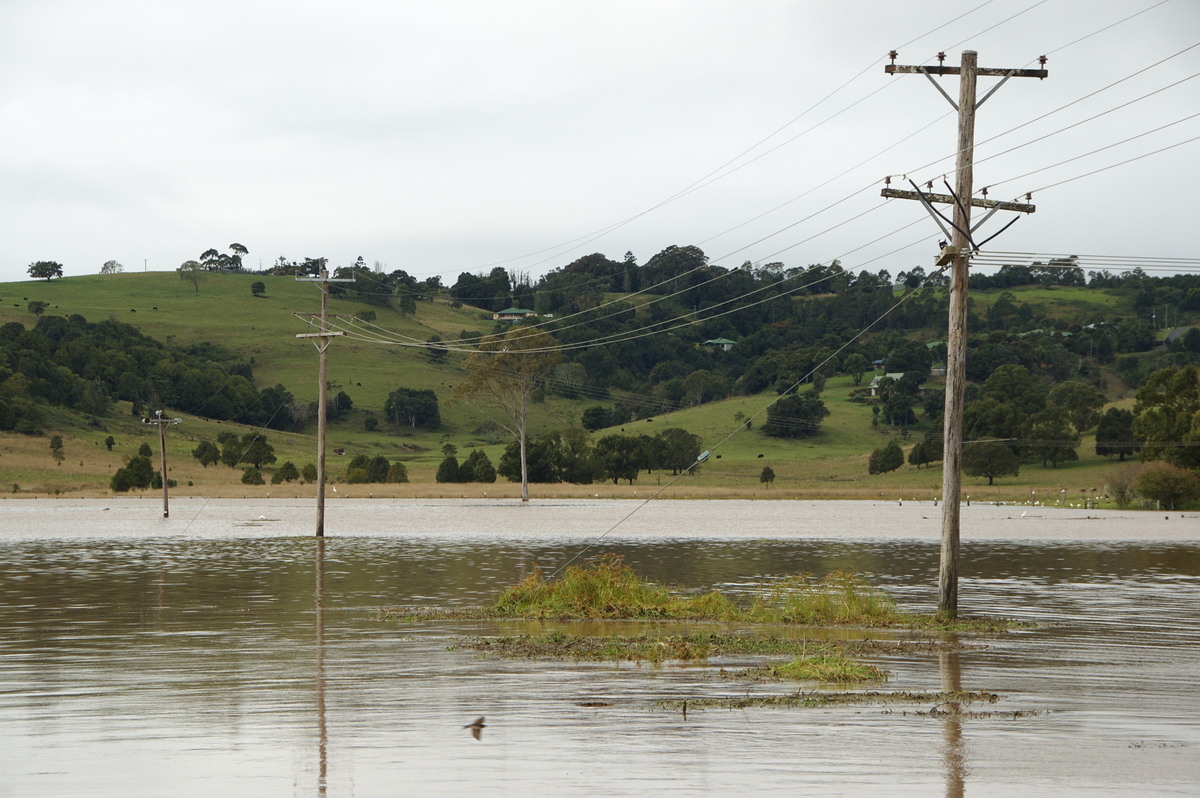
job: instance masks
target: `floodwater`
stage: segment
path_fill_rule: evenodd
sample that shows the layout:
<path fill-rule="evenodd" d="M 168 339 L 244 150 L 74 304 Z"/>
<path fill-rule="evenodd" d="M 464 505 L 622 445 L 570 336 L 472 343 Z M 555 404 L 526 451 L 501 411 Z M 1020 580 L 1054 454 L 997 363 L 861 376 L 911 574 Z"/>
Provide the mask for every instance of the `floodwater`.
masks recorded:
<path fill-rule="evenodd" d="M 617 551 L 642 574 L 686 588 L 752 593 L 789 574 L 855 569 L 886 590 L 906 610 L 931 611 L 935 606 L 941 510 L 929 503 L 754 501 L 535 501 L 331 500 L 323 543 L 313 538 L 315 508 L 306 501 L 175 500 L 168 520 L 153 500 L 0 501 L 0 796 L 92 796 L 697 795 L 1078 795 L 1197 794 L 1200 776 L 1200 516 L 1044 507 L 964 506 L 960 610 L 1036 621 L 1036 629 L 965 641 L 982 645 L 955 654 L 910 653 L 871 660 L 891 673 L 888 683 L 853 689 L 920 691 L 959 687 L 997 693 L 996 704 L 969 705 L 961 715 L 930 715 L 931 706 L 866 704 L 813 709 L 667 710 L 658 701 L 794 692 L 796 685 L 722 680 L 718 670 L 757 664 L 754 658 L 652 665 L 492 660 L 450 646 L 463 636 L 533 632 L 566 626 L 486 622 L 392 622 L 377 616 L 381 606 L 478 606 L 537 566 L 550 573 L 576 556 Z M 464 727 L 480 715 L 488 723 L 477 742 Z"/>

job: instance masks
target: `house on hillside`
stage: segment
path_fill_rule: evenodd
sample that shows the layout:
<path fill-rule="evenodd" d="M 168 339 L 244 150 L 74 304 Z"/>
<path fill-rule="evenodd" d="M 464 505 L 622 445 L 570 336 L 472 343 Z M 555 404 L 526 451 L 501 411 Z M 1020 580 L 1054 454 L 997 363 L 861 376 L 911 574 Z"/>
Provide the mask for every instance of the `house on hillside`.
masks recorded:
<path fill-rule="evenodd" d="M 493 320 L 508 323 L 516 323 L 526 318 L 533 317 L 537 315 L 535 311 L 527 309 L 515 307 L 511 307 L 507 309 L 493 313 Z"/>
<path fill-rule="evenodd" d="M 875 397 L 880 396 L 881 384 L 884 379 L 890 379 L 895 381 L 899 381 L 903 377 L 905 372 L 890 372 L 883 375 L 876 375 L 869 386 L 870 396 Z"/>
<path fill-rule="evenodd" d="M 731 350 L 736 343 L 735 341 L 723 337 L 706 340 L 702 345 L 706 347 L 712 347 L 727 352 Z"/>

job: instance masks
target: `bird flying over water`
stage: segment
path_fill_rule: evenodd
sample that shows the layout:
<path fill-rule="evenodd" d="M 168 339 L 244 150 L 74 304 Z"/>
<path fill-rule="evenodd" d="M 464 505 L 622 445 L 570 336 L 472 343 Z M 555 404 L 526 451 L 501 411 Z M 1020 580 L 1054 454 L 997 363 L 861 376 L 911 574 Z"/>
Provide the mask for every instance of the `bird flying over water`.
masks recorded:
<path fill-rule="evenodd" d="M 477 740 L 481 740 L 481 735 L 482 729 L 486 728 L 485 720 L 484 716 L 481 716 L 473 722 L 462 727 L 465 729 L 470 729 L 473 737 Z"/>

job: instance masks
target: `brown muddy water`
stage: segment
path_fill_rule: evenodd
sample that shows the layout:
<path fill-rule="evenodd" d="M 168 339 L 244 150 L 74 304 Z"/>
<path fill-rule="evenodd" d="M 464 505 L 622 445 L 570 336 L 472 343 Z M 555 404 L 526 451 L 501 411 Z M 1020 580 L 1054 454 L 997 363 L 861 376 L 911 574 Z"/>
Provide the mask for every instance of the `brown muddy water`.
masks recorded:
<path fill-rule="evenodd" d="M 983 645 L 956 654 L 916 653 L 873 658 L 891 679 L 855 690 L 934 691 L 954 686 L 997 693 L 997 703 L 966 706 L 964 714 L 938 715 L 927 705 L 870 703 L 820 708 L 668 711 L 657 702 L 794 693 L 795 685 L 720 679 L 719 670 L 758 664 L 755 658 L 652 665 L 491 660 L 450 647 L 463 636 L 536 632 L 567 626 L 484 622 L 381 622 L 377 609 L 397 605 L 450 607 L 482 604 L 537 565 L 551 572 L 592 543 L 591 553 L 618 552 L 643 575 L 687 588 L 751 594 L 792 573 L 854 569 L 885 589 L 905 610 L 930 611 L 935 607 L 940 510 L 929 503 L 753 501 L 541 502 L 331 500 L 321 558 L 311 502 L 177 499 L 167 520 L 149 499 L 98 501 L 0 500 L 0 796 L 266 796 L 775 794 L 848 795 L 1195 795 L 1200 783 L 1200 520 L 1196 514 L 1132 513 L 1048 507 L 964 506 L 960 611 L 1036 621 L 1035 629 L 968 641 Z M 488 723 L 477 742 L 465 726 L 482 714 Z M 841 688 L 805 683 L 804 690 Z"/>

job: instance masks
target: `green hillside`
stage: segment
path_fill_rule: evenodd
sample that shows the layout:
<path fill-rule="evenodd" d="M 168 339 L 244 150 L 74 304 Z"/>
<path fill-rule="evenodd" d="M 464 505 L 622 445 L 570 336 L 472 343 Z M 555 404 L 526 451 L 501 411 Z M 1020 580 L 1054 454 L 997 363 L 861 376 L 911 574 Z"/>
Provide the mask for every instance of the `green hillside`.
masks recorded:
<path fill-rule="evenodd" d="M 316 400 L 317 355 L 310 340 L 295 337 L 311 328 L 295 315 L 319 311 L 319 288 L 291 277 L 250 274 L 206 273 L 197 290 L 174 271 L 94 276 L 0 284 L 0 325 L 15 321 L 30 329 L 38 320 L 29 303 L 45 302 L 45 315 L 80 315 L 92 322 L 115 318 L 162 342 L 184 345 L 212 344 L 237 352 L 252 364 L 258 389 L 281 383 L 301 401 Z M 888 474 L 867 476 L 867 457 L 894 436 L 908 450 L 931 424 L 923 418 L 905 432 L 874 426 L 871 405 L 850 400 L 854 386 L 848 375 L 829 378 L 822 396 L 830 413 L 815 436 L 797 439 L 770 438 L 761 433 L 767 407 L 777 398 L 772 389 L 633 420 L 596 433 L 596 438 L 612 432 L 652 434 L 667 427 L 680 427 L 698 435 L 713 455 L 698 472 L 675 480 L 674 495 L 721 495 L 936 496 L 940 491 L 940 469 L 904 467 Z M 461 456 L 481 446 L 495 464 L 509 439 L 470 407 L 451 401 L 453 388 L 463 377 L 458 354 L 434 364 L 423 347 L 394 346 L 341 336 L 330 348 L 329 379 L 353 399 L 354 411 L 329 426 L 330 476 L 337 481 L 346 461 L 331 453 L 382 455 L 405 463 L 414 484 L 387 490 L 432 495 L 505 491 L 503 486 L 434 486 L 432 477 L 447 442 L 457 447 Z M 141 442 L 155 442 L 153 432 L 131 415 L 127 401 L 99 422 L 60 408 L 51 408 L 43 437 L 0 432 L 0 490 L 28 493 L 104 494 L 111 475 Z M 491 333 L 495 328 L 489 313 L 444 299 L 417 302 L 414 314 L 336 297 L 330 301 L 330 313 L 348 315 L 374 310 L 379 331 L 423 341 L 436 334 L 449 341 L 463 333 Z M 1080 460 L 1050 468 L 1026 463 L 1018 476 L 963 489 L 980 497 L 1019 499 L 1034 490 L 1076 493 L 1102 486 L 1116 462 L 1096 456 L 1089 438 L 1079 448 Z M 171 473 L 183 492 L 265 494 L 273 488 L 239 485 L 240 471 L 218 465 L 205 470 L 189 454 L 198 442 L 238 425 L 191 417 L 168 433 Z M 1129 300 L 1109 292 L 1076 287 L 1018 288 L 1010 292 L 1042 318 L 1077 326 L 1121 317 Z M 435 390 L 441 402 L 442 427 L 431 431 L 393 425 L 383 420 L 383 401 L 397 387 Z M 550 396 L 535 405 L 531 426 L 533 434 L 574 426 L 597 399 Z M 268 432 L 281 464 L 287 459 L 299 465 L 315 460 L 314 426 L 310 423 L 303 432 Z M 635 484 L 548 488 L 542 492 L 628 495 L 673 481 L 669 473 L 643 474 Z M 976 312 L 984 315 L 1003 292 L 995 290 L 973 294 Z M 57 434 L 65 438 L 65 458 L 58 464 L 48 454 L 47 437 Z M 769 487 L 758 480 L 768 464 L 778 477 Z M 368 432 L 363 423 L 369 413 L 381 419 L 376 431 Z M 362 484 L 348 489 L 362 496 L 382 488 Z M 263 281 L 266 295 L 253 296 L 251 285 Z M 118 441 L 110 453 L 102 443 L 110 434 Z M 920 340 L 937 340 L 936 329 L 921 333 Z"/>

